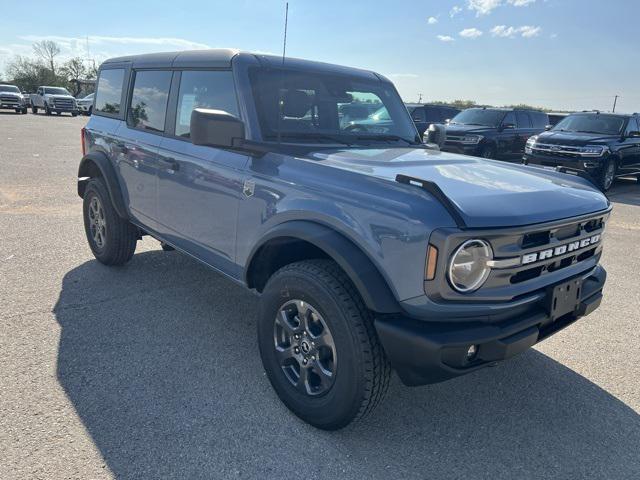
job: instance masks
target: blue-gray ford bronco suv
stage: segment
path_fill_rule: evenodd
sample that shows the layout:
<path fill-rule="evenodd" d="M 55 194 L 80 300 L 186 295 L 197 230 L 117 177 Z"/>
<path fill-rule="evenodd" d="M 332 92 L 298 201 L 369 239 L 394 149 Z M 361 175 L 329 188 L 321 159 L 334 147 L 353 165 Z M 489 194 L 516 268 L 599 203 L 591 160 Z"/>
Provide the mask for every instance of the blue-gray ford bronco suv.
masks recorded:
<path fill-rule="evenodd" d="M 122 265 L 132 258 L 138 240 L 149 234 L 166 248 L 184 252 L 259 294 L 258 347 L 269 381 L 286 406 L 311 425 L 336 430 L 369 413 L 383 398 L 393 368 L 406 385 L 422 385 L 451 379 L 514 356 L 598 308 L 606 275 L 599 263 L 603 231 L 611 210 L 608 200 L 585 179 L 553 171 L 442 152 L 420 143 L 418 132 L 391 81 L 373 72 L 321 63 L 221 49 L 217 50 L 151 54 L 111 59 L 101 65 L 92 117 L 82 132 L 83 157 L 79 168 L 78 193 L 83 199 L 84 224 L 90 248 L 97 259 L 107 265 Z M 348 104 L 372 104 L 387 111 L 384 124 L 354 121 L 341 115 Z"/>

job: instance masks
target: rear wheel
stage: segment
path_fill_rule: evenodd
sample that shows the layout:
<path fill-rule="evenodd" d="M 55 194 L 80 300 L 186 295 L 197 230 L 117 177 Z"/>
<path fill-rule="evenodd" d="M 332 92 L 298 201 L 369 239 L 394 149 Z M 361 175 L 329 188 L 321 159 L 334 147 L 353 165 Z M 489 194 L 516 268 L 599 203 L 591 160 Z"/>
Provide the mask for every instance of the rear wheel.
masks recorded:
<path fill-rule="evenodd" d="M 96 259 L 107 265 L 121 265 L 129 261 L 134 253 L 138 236 L 137 228 L 129 222 L 119 217 L 112 204 L 107 190 L 101 178 L 94 178 L 89 181 L 84 194 L 83 203 L 83 211 L 85 230 L 89 245 Z"/>
<path fill-rule="evenodd" d="M 269 280 L 262 294 L 258 322 L 258 339 L 262 361 L 269 379 L 279 397 L 290 410 L 305 421 L 319 428 L 333 430 L 341 428 L 371 412 L 381 401 L 388 388 L 391 369 L 373 327 L 373 318 L 349 279 L 335 263 L 329 260 L 308 260 L 287 265 L 274 274 Z"/>
<path fill-rule="evenodd" d="M 28 111 L 27 107 L 24 107 L 21 111 L 22 114 L 27 114 L 28 112 Z"/>
<path fill-rule="evenodd" d="M 604 192 L 608 191 L 614 183 L 617 172 L 617 164 L 615 159 L 607 159 L 597 179 L 598 185 L 601 189 Z"/>
<path fill-rule="evenodd" d="M 38 108 L 36 107 L 32 107 L 31 109 L 33 114 L 37 114 L 38 112 Z"/>

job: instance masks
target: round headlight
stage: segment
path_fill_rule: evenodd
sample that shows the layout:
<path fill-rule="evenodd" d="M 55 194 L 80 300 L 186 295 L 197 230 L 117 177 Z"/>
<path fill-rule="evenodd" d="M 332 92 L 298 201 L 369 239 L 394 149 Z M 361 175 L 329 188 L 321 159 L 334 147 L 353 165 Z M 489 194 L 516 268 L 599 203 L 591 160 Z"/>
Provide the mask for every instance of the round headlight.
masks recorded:
<path fill-rule="evenodd" d="M 454 289 L 463 293 L 468 293 L 478 289 L 483 285 L 489 275 L 491 269 L 487 266 L 487 262 L 493 259 L 493 253 L 491 247 L 485 240 L 473 239 L 465 242 L 457 248 L 450 261 L 448 272 L 449 280 Z"/>

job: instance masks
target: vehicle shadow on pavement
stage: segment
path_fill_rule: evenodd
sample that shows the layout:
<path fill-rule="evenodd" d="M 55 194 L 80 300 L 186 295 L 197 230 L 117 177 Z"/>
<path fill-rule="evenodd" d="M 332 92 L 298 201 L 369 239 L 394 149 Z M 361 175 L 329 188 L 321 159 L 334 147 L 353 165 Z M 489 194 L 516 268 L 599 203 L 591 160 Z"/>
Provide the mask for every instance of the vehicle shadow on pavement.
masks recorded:
<path fill-rule="evenodd" d="M 257 297 L 177 252 L 152 251 L 136 255 L 127 267 L 109 268 L 91 260 L 66 273 L 54 312 L 61 327 L 57 369 L 57 377 L 115 478 L 438 478 L 638 478 L 640 474 L 640 416 L 621 401 L 569 368 L 534 350 L 500 366 L 442 384 L 410 389 L 394 378 L 387 400 L 365 421 L 338 432 L 320 432 L 298 420 L 277 399 L 262 370 L 257 349 L 255 320 Z"/>
<path fill-rule="evenodd" d="M 620 178 L 616 182 L 608 193 L 607 196 L 611 202 L 636 206 L 640 206 L 640 182 L 633 178 Z"/>

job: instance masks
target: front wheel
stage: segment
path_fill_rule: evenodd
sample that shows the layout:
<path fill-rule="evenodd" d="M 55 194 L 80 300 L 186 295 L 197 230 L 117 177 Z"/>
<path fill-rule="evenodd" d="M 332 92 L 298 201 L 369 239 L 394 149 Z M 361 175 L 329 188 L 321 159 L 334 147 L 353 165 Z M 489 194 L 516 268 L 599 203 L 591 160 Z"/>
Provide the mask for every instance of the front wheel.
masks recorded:
<path fill-rule="evenodd" d="M 83 199 L 83 211 L 85 231 L 89 245 L 96 259 L 106 265 L 121 265 L 129 261 L 134 254 L 138 237 L 137 229 L 129 222 L 119 217 L 112 204 L 107 190 L 102 180 L 98 178 L 93 178 L 87 184 Z"/>
<path fill-rule="evenodd" d="M 38 108 L 36 107 L 32 107 L 31 109 L 33 114 L 37 114 L 38 112 Z"/>
<path fill-rule="evenodd" d="M 373 318 L 349 279 L 335 263 L 329 260 L 307 260 L 284 266 L 270 278 L 262 294 L 258 322 L 258 340 L 263 366 L 274 389 L 285 405 L 300 418 L 318 428 L 329 430 L 340 429 L 370 413 L 381 401 L 388 388 L 391 370 L 373 325 Z"/>
<path fill-rule="evenodd" d="M 22 114 L 27 114 L 28 112 L 28 111 L 27 107 L 24 107 L 21 111 Z"/>
<path fill-rule="evenodd" d="M 617 172 L 617 164 L 615 159 L 607 159 L 597 179 L 598 185 L 603 192 L 607 192 L 611 187 L 614 183 Z"/>
<path fill-rule="evenodd" d="M 45 104 L 45 113 L 46 115 L 50 115 L 52 114 L 51 110 L 49 106 Z"/>
<path fill-rule="evenodd" d="M 491 145 L 486 145 L 482 148 L 481 153 L 481 157 L 487 159 L 495 159 L 496 157 L 496 148 Z"/>

